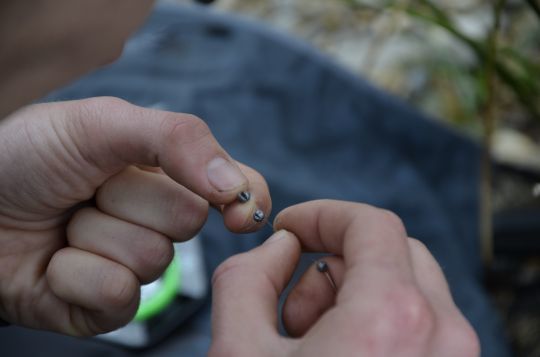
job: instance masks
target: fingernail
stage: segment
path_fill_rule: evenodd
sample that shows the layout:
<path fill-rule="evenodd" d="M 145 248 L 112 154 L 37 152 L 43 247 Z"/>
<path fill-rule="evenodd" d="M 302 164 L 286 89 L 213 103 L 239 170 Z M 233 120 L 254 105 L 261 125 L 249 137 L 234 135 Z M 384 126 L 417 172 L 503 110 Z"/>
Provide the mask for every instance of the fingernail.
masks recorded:
<path fill-rule="evenodd" d="M 274 219 L 272 223 L 272 225 L 274 228 L 275 230 L 275 227 L 279 227 L 280 215 L 279 213 Z"/>
<path fill-rule="evenodd" d="M 280 230 L 276 232 L 265 241 L 264 244 L 269 243 L 271 243 L 282 239 L 287 235 L 287 231 L 285 230 Z"/>
<path fill-rule="evenodd" d="M 238 167 L 224 158 L 218 157 L 210 161 L 207 166 L 207 172 L 208 178 L 213 187 L 219 191 L 229 191 L 243 185 L 246 181 L 246 179 Z"/>

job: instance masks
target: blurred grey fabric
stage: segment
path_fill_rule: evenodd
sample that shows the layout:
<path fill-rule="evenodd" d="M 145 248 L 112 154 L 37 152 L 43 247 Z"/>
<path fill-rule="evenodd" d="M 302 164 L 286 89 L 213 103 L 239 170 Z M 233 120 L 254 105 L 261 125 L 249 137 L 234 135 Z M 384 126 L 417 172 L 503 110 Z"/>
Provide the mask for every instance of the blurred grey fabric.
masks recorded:
<path fill-rule="evenodd" d="M 395 211 L 403 218 L 410 235 L 423 241 L 439 261 L 448 279 L 456 302 L 477 330 L 482 343 L 483 356 L 493 357 L 510 355 L 498 318 L 479 282 L 481 270 L 477 240 L 477 191 L 479 151 L 475 145 L 344 70 L 308 46 L 256 24 L 234 17 L 216 14 L 205 8 L 185 8 L 167 7 L 156 10 L 144 28 L 129 42 L 122 57 L 118 62 L 52 94 L 47 100 L 61 100 L 108 95 L 119 97 L 140 105 L 196 114 L 206 121 L 225 148 L 237 159 L 259 170 L 269 181 L 275 212 L 294 203 L 320 198 L 330 198 L 369 203 Z M 0 330 L 0 340 L 4 351 L 17 351 L 19 355 L 35 355 L 37 351 L 52 355 L 107 356 L 147 355 L 205 356 L 210 340 L 210 300 L 206 305 L 167 340 L 152 349 L 141 352 L 129 351 L 99 343 L 11 327 Z M 212 213 L 203 231 L 206 259 L 210 272 L 227 257 L 255 246 L 268 236 L 269 229 L 247 237 L 239 237 L 227 232 L 217 214 Z"/>

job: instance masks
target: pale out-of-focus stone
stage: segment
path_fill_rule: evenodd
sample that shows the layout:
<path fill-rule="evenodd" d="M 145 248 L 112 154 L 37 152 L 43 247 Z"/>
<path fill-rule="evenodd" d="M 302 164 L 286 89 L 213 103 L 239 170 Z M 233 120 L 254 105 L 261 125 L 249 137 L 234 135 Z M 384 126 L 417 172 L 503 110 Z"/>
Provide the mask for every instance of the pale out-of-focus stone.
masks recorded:
<path fill-rule="evenodd" d="M 517 131 L 510 129 L 500 129 L 495 132 L 493 139 L 493 146 L 492 155 L 499 161 L 525 167 L 540 171 L 540 146 L 526 136 Z"/>

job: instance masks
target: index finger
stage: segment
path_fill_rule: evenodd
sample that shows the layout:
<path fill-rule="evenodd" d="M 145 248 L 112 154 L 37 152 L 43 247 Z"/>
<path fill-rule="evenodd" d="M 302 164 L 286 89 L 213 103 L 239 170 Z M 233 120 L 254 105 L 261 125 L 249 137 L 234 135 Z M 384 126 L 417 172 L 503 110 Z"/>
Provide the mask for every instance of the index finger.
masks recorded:
<path fill-rule="evenodd" d="M 343 288 L 349 285 L 364 289 L 368 287 L 414 284 L 414 278 L 407 241 L 407 233 L 400 219 L 394 213 L 371 206 L 357 203 L 329 200 L 319 200 L 300 204 L 287 208 L 279 213 L 274 222 L 275 229 L 284 229 L 293 233 L 297 236 L 305 250 L 331 253 L 344 257 L 346 272 Z"/>

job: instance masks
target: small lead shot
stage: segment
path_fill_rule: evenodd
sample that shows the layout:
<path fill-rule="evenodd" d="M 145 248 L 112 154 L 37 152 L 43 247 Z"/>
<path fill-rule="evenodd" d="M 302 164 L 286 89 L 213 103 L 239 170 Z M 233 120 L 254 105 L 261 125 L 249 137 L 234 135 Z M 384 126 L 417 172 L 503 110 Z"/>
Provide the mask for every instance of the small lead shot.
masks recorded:
<path fill-rule="evenodd" d="M 265 215 L 263 211 L 259 209 L 258 209 L 254 212 L 253 216 L 253 220 L 258 223 L 262 222 L 265 218 Z"/>
<path fill-rule="evenodd" d="M 246 191 L 242 191 L 244 192 L 240 192 L 237 196 L 238 201 L 242 203 L 246 203 L 247 202 L 251 199 L 251 195 L 250 192 Z"/>
<path fill-rule="evenodd" d="M 320 260 L 316 261 L 316 266 L 318 271 L 322 273 L 324 273 L 328 271 L 329 270 L 327 262 L 323 260 Z"/>
<path fill-rule="evenodd" d="M 240 203 L 244 203 L 248 202 L 251 198 L 251 193 L 248 191 L 242 191 L 237 195 L 237 199 Z M 258 223 L 262 222 L 265 218 L 265 214 L 262 210 L 258 209 L 253 213 L 253 220 Z"/>
<path fill-rule="evenodd" d="M 334 292 L 337 292 L 337 286 L 330 272 L 329 266 L 327 262 L 323 260 L 319 260 L 317 261 L 316 262 L 316 269 L 321 273 L 325 275 L 331 286 Z"/>

